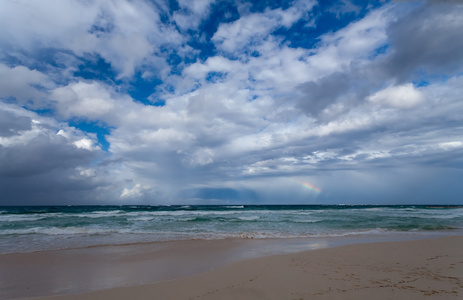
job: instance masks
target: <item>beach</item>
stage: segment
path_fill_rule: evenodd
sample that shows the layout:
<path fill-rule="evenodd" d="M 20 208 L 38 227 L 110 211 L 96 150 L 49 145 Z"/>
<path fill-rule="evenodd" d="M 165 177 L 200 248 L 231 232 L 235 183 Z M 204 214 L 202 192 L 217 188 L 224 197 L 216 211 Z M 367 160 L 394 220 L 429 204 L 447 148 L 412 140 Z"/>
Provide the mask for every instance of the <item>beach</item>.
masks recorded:
<path fill-rule="evenodd" d="M 342 299 L 460 299 L 463 294 L 463 236 L 385 242 L 365 242 L 329 247 L 334 243 L 329 241 L 325 244 L 309 243 L 311 250 L 271 255 L 256 255 L 268 242 L 271 247 L 281 245 L 282 239 L 274 242 L 267 240 L 256 241 L 237 240 L 191 241 L 111 246 L 0 255 L 3 283 L 17 280 L 17 286 L 10 289 L 8 298 L 27 298 L 35 295 L 23 291 L 39 288 L 33 278 L 43 286 L 57 274 L 63 273 L 61 285 L 68 285 L 67 293 L 54 290 L 36 292 L 36 296 L 53 295 L 39 299 Z M 117 277 L 118 272 L 122 281 L 113 283 L 115 287 L 98 290 L 98 282 L 104 282 L 106 277 Z M 148 271 L 161 274 L 158 280 L 151 278 L 152 282 L 124 282 L 124 278 L 146 278 Z M 86 283 L 89 290 L 74 292 L 68 286 Z M 21 272 L 27 272 L 28 282 L 21 282 Z M 65 278 L 74 267 L 73 278 L 66 283 Z M 6 281 L 6 271 L 16 270 L 17 274 L 10 273 Z M 42 273 L 33 274 L 43 267 Z M 30 266 L 36 263 L 36 268 Z"/>

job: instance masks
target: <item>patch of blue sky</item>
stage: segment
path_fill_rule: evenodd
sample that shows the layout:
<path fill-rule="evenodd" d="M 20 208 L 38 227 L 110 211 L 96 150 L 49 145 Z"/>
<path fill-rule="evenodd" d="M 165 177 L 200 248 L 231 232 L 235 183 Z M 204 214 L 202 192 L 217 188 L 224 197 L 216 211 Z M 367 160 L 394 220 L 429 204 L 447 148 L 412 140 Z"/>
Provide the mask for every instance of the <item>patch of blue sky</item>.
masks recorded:
<path fill-rule="evenodd" d="M 27 107 L 22 107 L 26 109 L 34 112 L 40 116 L 45 117 L 54 117 L 55 115 L 55 110 L 54 110 L 50 108 L 46 108 L 34 109 Z"/>
<path fill-rule="evenodd" d="M 57 49 L 48 47 L 46 48 L 41 48 L 37 49 L 33 52 L 23 51 L 17 50 L 11 51 L 12 55 L 8 53 L 2 55 L 2 63 L 12 68 L 18 66 L 24 66 L 31 70 L 35 70 L 53 77 L 53 80 L 58 84 L 65 84 L 69 82 L 69 78 L 66 76 L 62 76 L 61 71 L 67 68 L 70 60 L 78 60 L 70 50 Z"/>
<path fill-rule="evenodd" d="M 153 102 L 149 98 L 156 90 L 157 86 L 163 82 L 160 79 L 151 77 L 143 78 L 141 73 L 137 72 L 132 78 L 131 82 L 125 83 L 117 79 L 117 74 L 111 66 L 112 65 L 99 56 L 98 56 L 87 59 L 82 59 L 82 63 L 74 73 L 74 77 L 79 77 L 88 80 L 95 80 L 104 82 L 112 85 L 117 84 L 125 90 L 134 100 L 134 101 L 142 103 L 146 105 L 163 106 L 165 103 L 162 101 L 157 101 Z"/>
<path fill-rule="evenodd" d="M 290 7 L 291 5 L 294 1 L 292 0 L 259 0 L 257 1 L 252 1 L 251 3 L 250 12 L 254 13 L 259 12 L 263 12 L 268 9 L 275 9 L 280 8 L 284 10 Z"/>
<path fill-rule="evenodd" d="M 213 36 L 217 30 L 220 24 L 224 24 L 233 22 L 239 19 L 240 15 L 237 8 L 233 2 L 221 1 L 212 5 L 211 6 L 209 18 L 206 19 L 200 24 L 199 29 L 205 36 L 206 40 L 209 41 Z"/>
<path fill-rule="evenodd" d="M 110 134 L 111 128 L 101 122 L 91 122 L 78 119 L 73 119 L 68 122 L 68 125 L 75 128 L 80 130 L 86 133 L 92 133 L 96 134 L 100 148 L 105 151 L 108 151 L 109 147 L 109 143 L 106 139 L 105 136 Z M 56 113 L 53 109 L 48 108 L 38 109 L 28 109 L 32 111 L 43 117 L 54 117 Z"/>
<path fill-rule="evenodd" d="M 378 6 L 380 4 L 370 4 L 371 1 L 359 3 L 363 7 L 357 12 L 338 14 L 331 10 L 333 3 L 332 1 L 318 1 L 318 5 L 314 6 L 307 19 L 301 19 L 294 24 L 290 28 L 280 27 L 271 34 L 284 38 L 283 43 L 287 44 L 289 47 L 311 49 L 317 46 L 317 44 L 321 41 L 320 37 L 325 34 L 332 32 L 335 32 L 345 27 L 349 24 L 364 17 L 374 6 Z"/>
<path fill-rule="evenodd" d="M 206 79 L 208 82 L 215 83 L 223 81 L 225 78 L 226 80 L 227 73 L 221 72 L 209 72 L 206 77 Z"/>
<path fill-rule="evenodd" d="M 173 75 L 181 75 L 183 68 L 183 63 L 186 64 L 194 63 L 196 61 L 195 56 L 187 57 L 186 56 L 183 60 L 182 57 L 178 55 L 176 51 L 175 50 L 170 53 L 169 54 L 167 60 L 166 60 L 168 64 L 171 68 L 171 72 L 169 72 Z"/>
<path fill-rule="evenodd" d="M 134 101 L 142 103 L 145 105 L 158 106 L 164 106 L 166 102 L 162 100 L 156 101 L 151 101 L 153 100 L 149 97 L 156 92 L 156 87 L 162 83 L 161 79 L 153 78 L 143 78 L 141 73 L 136 73 L 129 85 L 127 92 L 134 100 Z"/>
<path fill-rule="evenodd" d="M 59 68 L 63 68 L 67 67 L 67 61 L 63 61 L 63 57 L 67 56 L 72 59 L 75 59 L 75 56 L 71 50 L 67 50 L 48 47 L 47 48 L 43 48 L 35 50 L 33 55 L 34 55 L 36 65 L 32 68 L 42 71 L 47 71 L 50 66 Z"/>
<path fill-rule="evenodd" d="M 387 44 L 383 45 L 379 47 L 375 50 L 375 56 L 379 55 L 386 54 L 391 50 L 391 46 L 390 44 Z"/>
<path fill-rule="evenodd" d="M 444 83 L 448 81 L 449 79 L 454 78 L 454 76 L 446 74 L 431 74 L 421 70 L 414 75 L 415 79 L 411 82 L 417 87 L 424 87 L 429 85 L 433 83 Z M 455 77 L 463 76 L 463 73 L 458 73 Z"/>
<path fill-rule="evenodd" d="M 184 60 L 185 64 L 194 63 L 198 61 L 205 62 L 208 58 L 216 55 L 217 54 L 215 46 L 210 40 L 206 41 L 201 41 L 198 39 L 192 39 L 186 44 L 196 50 L 197 50 L 197 54 L 193 56 L 187 57 Z"/>
<path fill-rule="evenodd" d="M 233 22 L 239 19 L 240 15 L 236 6 L 232 2 L 220 1 L 212 5 L 211 5 L 209 17 L 202 21 L 198 28 L 198 32 L 201 32 L 202 36 L 196 36 L 194 31 L 190 33 L 192 37 L 187 44 L 194 49 L 198 50 L 198 54 L 192 57 L 186 57 L 184 61 L 187 64 L 196 62 L 198 59 L 202 62 L 206 61 L 208 58 L 216 55 L 217 51 L 214 44 L 211 40 L 220 25 Z"/>
<path fill-rule="evenodd" d="M 69 120 L 69 125 L 87 133 L 92 133 L 96 134 L 98 141 L 99 145 L 103 151 L 108 151 L 110 145 L 105 136 L 109 135 L 111 130 L 111 128 L 107 126 L 100 122 L 91 122 L 80 120 L 71 120 L 70 122 Z"/>
<path fill-rule="evenodd" d="M 81 58 L 82 63 L 78 67 L 78 69 L 73 73 L 74 77 L 78 77 L 89 80 L 97 80 L 102 81 L 108 83 L 114 83 L 118 81 L 116 78 L 117 74 L 112 68 L 110 63 L 106 62 L 102 57 L 98 56 L 93 56 L 86 58 Z"/>
<path fill-rule="evenodd" d="M 89 31 L 88 32 L 95 35 L 95 36 L 99 37 L 113 31 L 115 27 L 114 24 L 109 16 L 106 16 L 102 13 L 101 12 L 100 17 L 96 23 L 92 25 Z"/>

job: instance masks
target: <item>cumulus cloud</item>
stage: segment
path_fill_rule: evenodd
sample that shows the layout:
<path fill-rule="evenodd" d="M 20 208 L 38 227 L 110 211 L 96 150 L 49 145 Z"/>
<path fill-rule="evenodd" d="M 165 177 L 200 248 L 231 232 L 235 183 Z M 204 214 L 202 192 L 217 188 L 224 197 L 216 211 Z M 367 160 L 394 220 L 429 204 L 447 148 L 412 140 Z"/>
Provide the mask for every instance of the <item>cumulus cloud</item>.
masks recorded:
<path fill-rule="evenodd" d="M 463 147 L 463 143 L 459 141 L 453 141 L 449 142 L 439 143 L 439 147 L 445 150 L 452 150 L 456 149 L 461 148 Z"/>
<path fill-rule="evenodd" d="M 388 105 L 392 107 L 401 108 L 410 108 L 415 106 L 419 104 L 423 99 L 423 95 L 410 83 L 398 86 L 391 86 L 384 89 L 372 95 L 368 98 L 371 102 Z"/>
<path fill-rule="evenodd" d="M 265 42 L 271 32 L 280 27 L 289 27 L 301 18 L 306 12 L 310 11 L 315 4 L 315 1 L 296 1 L 295 5 L 285 10 L 281 9 L 268 10 L 262 13 L 256 13 L 247 15 L 242 17 L 238 20 L 228 24 L 222 24 L 212 38 L 217 47 L 226 52 L 233 54 L 238 50 L 242 50 L 248 47 L 252 48 Z"/>
<path fill-rule="evenodd" d="M 52 91 L 50 97 L 57 102 L 57 111 L 66 118 L 77 117 L 87 118 L 91 120 L 98 120 L 105 117 L 115 109 L 115 102 L 112 98 L 110 92 L 101 85 L 95 82 L 91 83 L 79 82 L 75 82 L 66 86 L 60 87 Z"/>
<path fill-rule="evenodd" d="M 347 0 L 343 0 L 339 2 L 332 5 L 328 11 L 329 11 L 335 14 L 338 19 L 343 15 L 346 14 L 357 14 L 361 11 L 361 7 L 356 5 L 350 1 Z"/>
<path fill-rule="evenodd" d="M 388 30 L 388 34 L 391 41 L 392 51 L 391 55 L 386 59 L 385 70 L 402 82 L 409 80 L 411 76 L 415 76 L 419 72 L 426 72 L 430 74 L 449 75 L 459 74 L 463 66 L 463 54 L 461 50 L 463 46 L 463 34 L 461 30 L 463 23 L 463 5 L 459 4 L 441 3 L 437 3 L 433 4 L 429 2 L 412 11 L 407 17 L 398 19 Z"/>
<path fill-rule="evenodd" d="M 194 1 L 182 0 L 177 2 L 181 10 L 173 12 L 173 19 L 179 27 L 183 30 L 196 30 L 200 24 L 202 20 L 209 15 L 210 7 L 216 0 L 204 0 Z"/>
<path fill-rule="evenodd" d="M 10 67 L 4 64 L 0 63 L 0 98 L 14 98 L 19 102 L 23 104 L 27 104 L 32 107 L 42 107 L 46 94 L 44 90 L 51 88 L 54 86 L 53 82 L 48 77 L 48 76 L 36 70 L 32 70 L 23 66 Z"/>
<path fill-rule="evenodd" d="M 134 188 L 128 189 L 129 188 L 124 188 L 120 196 L 121 199 L 130 198 L 138 198 L 142 196 L 143 195 L 142 188 L 140 184 L 137 184 L 132 187 Z"/>
<path fill-rule="evenodd" d="M 8 1 L 2 4 L 2 9 L 0 13 L 0 27 L 9 29 L 3 31 L 0 35 L 0 42 L 4 51 L 9 51 L 9 55 L 20 53 L 28 55 L 34 55 L 42 50 L 56 49 L 60 50 L 71 51 L 77 56 L 98 55 L 108 61 L 118 73 L 118 78 L 127 78 L 132 76 L 136 69 L 146 64 L 162 70 L 168 65 L 152 57 L 160 54 L 160 46 L 182 47 L 183 39 L 173 27 L 163 24 L 160 19 L 160 10 L 167 9 L 160 4 L 156 5 L 146 1 L 109 1 L 103 0 L 88 2 L 65 0 L 58 3 L 50 2 Z"/>

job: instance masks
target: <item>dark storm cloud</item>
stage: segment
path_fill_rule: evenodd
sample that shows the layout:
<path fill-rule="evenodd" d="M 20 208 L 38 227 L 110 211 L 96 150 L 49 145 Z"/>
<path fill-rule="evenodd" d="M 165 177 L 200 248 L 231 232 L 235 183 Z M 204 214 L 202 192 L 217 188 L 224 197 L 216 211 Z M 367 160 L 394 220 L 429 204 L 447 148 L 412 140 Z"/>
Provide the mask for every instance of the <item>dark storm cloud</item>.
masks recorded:
<path fill-rule="evenodd" d="M 94 204 L 98 204 L 98 191 L 105 185 L 100 182 L 93 182 L 87 179 L 75 179 L 76 174 L 75 170 L 69 169 L 55 169 L 42 174 L 32 175 L 24 177 L 0 176 L 0 188 L 2 191 L 0 198 L 0 205 L 65 205 L 71 203 Z M 111 191 L 107 190 L 108 194 Z"/>
<path fill-rule="evenodd" d="M 0 136 L 4 136 L 6 137 L 16 135 L 18 131 L 29 130 L 31 129 L 31 120 L 26 117 L 20 117 L 16 116 L 12 113 L 7 111 L 0 110 Z"/>
<path fill-rule="evenodd" d="M 348 74 L 344 73 L 336 73 L 323 78 L 316 82 L 309 82 L 300 86 L 300 90 L 304 95 L 300 102 L 300 108 L 312 115 L 316 116 L 324 109 L 331 104 L 335 103 L 338 98 L 346 93 L 349 89 L 351 80 L 349 78 Z"/>
<path fill-rule="evenodd" d="M 76 149 L 76 147 L 63 141 L 65 137 L 57 137 L 55 140 L 48 135 L 41 134 L 26 143 L 9 147 L 0 146 L 0 163 L 2 167 L 0 171 L 0 176 L 6 176 L 21 177 L 48 172 L 54 169 L 66 169 L 71 168 L 89 163 L 96 158 L 96 153 L 83 149 Z"/>
<path fill-rule="evenodd" d="M 429 1 L 427 4 L 419 7 L 406 16 L 400 19 L 395 23 L 391 25 L 388 31 L 392 49 L 392 54 L 385 62 L 384 66 L 386 71 L 392 76 L 396 77 L 399 81 L 403 82 L 424 74 L 430 75 L 451 76 L 462 71 L 463 67 L 463 4 L 455 4 L 454 2 L 433 4 Z"/>
<path fill-rule="evenodd" d="M 328 121 L 341 113 L 344 113 L 350 109 L 362 103 L 365 97 L 377 89 L 382 85 L 381 75 L 374 71 L 375 66 L 362 66 L 352 63 L 347 70 L 341 72 L 337 72 L 321 78 L 316 81 L 308 82 L 300 85 L 298 89 L 302 94 L 298 100 L 298 107 L 307 114 L 319 119 L 321 121 Z M 323 113 L 329 106 L 337 103 L 343 106 L 338 112 L 333 115 Z"/>
<path fill-rule="evenodd" d="M 0 122 L 1 126 L 0 147 L 0 205 L 38 204 L 42 203 L 63 204 L 70 199 L 78 200 L 91 190 L 95 196 L 95 190 L 108 184 L 103 180 L 96 180 L 92 171 L 85 168 L 91 168 L 92 164 L 102 153 L 96 148 L 90 148 L 91 140 L 74 129 L 64 127 L 65 131 L 60 131 L 59 125 L 49 120 L 30 113 L 23 109 L 13 108 L 13 106 L 1 106 L 0 111 Z M 83 139 L 88 144 L 79 144 Z"/>

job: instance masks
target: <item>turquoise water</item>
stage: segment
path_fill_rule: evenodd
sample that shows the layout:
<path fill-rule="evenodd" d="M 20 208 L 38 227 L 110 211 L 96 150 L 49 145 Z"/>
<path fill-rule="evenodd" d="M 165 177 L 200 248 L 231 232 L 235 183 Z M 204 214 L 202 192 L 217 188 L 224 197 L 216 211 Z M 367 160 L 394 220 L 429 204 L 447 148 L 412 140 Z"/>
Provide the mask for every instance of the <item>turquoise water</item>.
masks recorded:
<path fill-rule="evenodd" d="M 24 252 L 55 249 L 82 247 L 97 245 L 192 239 L 259 238 L 303 238 L 349 236 L 375 234 L 430 234 L 438 232 L 444 234 L 461 234 L 463 230 L 463 206 L 382 206 L 364 205 L 360 206 L 338 205 L 309 205 L 305 206 L 295 205 L 261 205 L 246 205 L 242 206 L 50 206 L 28 207 L 0 207 L 0 253 Z"/>

